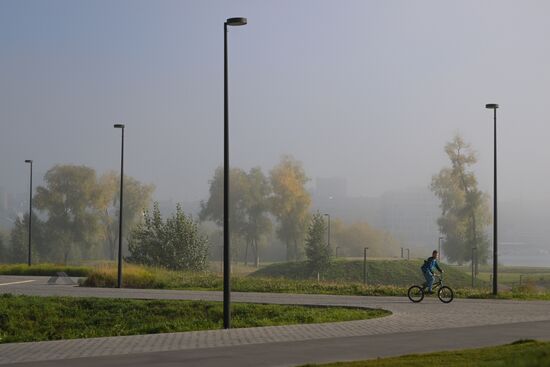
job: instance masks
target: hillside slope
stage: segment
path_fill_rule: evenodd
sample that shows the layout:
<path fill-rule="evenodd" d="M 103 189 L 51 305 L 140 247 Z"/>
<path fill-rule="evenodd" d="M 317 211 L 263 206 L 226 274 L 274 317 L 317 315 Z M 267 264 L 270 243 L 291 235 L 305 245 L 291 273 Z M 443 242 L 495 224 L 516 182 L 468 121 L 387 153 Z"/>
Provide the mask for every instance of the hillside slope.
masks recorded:
<path fill-rule="evenodd" d="M 367 263 L 367 280 L 368 284 L 406 286 L 424 281 L 420 268 L 422 264 L 422 260 L 369 260 Z M 291 262 L 289 263 L 278 263 L 267 266 L 249 275 L 253 277 L 272 277 L 294 279 L 312 279 L 316 278 L 316 274 L 312 274 L 308 267 L 306 262 Z M 326 271 L 320 276 L 324 280 L 343 282 L 363 282 L 363 261 L 359 260 L 335 260 Z M 471 278 L 467 273 L 449 266 L 442 264 L 441 266 L 445 273 L 445 283 L 453 287 L 469 287 L 471 284 Z M 477 286 L 487 286 L 486 282 L 478 280 Z"/>

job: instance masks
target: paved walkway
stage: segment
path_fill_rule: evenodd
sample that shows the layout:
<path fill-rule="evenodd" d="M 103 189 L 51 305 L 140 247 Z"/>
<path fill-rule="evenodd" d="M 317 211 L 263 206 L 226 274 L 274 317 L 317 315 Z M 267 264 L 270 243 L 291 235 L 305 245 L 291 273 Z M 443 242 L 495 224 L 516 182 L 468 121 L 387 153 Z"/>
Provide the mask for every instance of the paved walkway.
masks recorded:
<path fill-rule="evenodd" d="M 116 337 L 69 340 L 33 343 L 17 343 L 0 345 L 0 363 L 43 361 L 85 357 L 114 356 L 158 352 L 202 350 L 208 348 L 224 348 L 273 343 L 294 343 L 328 339 L 405 334 L 412 332 L 429 332 L 447 329 L 461 330 L 465 328 L 491 325 L 498 327 L 515 324 L 550 321 L 550 302 L 537 301 L 469 300 L 458 299 L 449 304 L 443 304 L 434 298 L 429 298 L 419 304 L 414 304 L 403 297 L 372 297 L 247 293 L 233 293 L 233 302 L 324 305 L 338 305 L 388 309 L 394 314 L 384 318 L 369 320 L 334 323 L 253 328 Z M 42 277 L 2 277 L 0 279 L 0 293 L 26 294 L 31 295 L 89 296 L 114 298 L 221 300 L 223 295 L 218 292 L 86 288 L 57 285 L 47 285 Z M 22 280 L 35 280 L 27 283 L 6 284 Z"/>

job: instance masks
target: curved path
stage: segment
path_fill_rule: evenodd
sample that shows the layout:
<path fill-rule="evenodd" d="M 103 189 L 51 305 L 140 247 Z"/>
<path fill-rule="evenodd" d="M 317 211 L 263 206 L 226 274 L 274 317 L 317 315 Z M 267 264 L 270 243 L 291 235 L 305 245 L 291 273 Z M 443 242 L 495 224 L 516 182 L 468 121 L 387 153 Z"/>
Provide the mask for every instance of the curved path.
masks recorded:
<path fill-rule="evenodd" d="M 356 359 L 416 352 L 498 344 L 524 338 L 550 339 L 550 302 L 538 301 L 472 300 L 456 299 L 450 304 L 443 304 L 435 298 L 429 298 L 417 305 L 402 297 L 373 297 L 248 293 L 234 292 L 233 302 L 323 305 L 336 305 L 387 309 L 392 312 L 391 316 L 377 319 L 336 323 L 283 326 L 146 335 L 68 340 L 33 343 L 0 344 L 0 363 L 51 361 L 22 365 L 52 366 L 64 359 L 79 358 L 78 365 L 98 365 L 169 366 L 185 362 L 186 366 L 251 365 L 291 366 L 301 363 Z M 82 296 L 153 299 L 177 299 L 222 301 L 222 292 L 88 288 L 60 285 L 47 285 L 44 277 L 12 277 L 0 276 L 0 293 L 36 295 Z M 29 280 L 33 282 L 20 283 Z"/>

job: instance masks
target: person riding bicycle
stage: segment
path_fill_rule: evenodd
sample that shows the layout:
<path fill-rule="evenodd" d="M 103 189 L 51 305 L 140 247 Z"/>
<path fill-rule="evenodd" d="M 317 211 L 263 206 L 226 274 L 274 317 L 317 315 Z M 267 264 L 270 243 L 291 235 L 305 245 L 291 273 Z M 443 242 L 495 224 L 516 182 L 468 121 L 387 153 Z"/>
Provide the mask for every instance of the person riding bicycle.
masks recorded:
<path fill-rule="evenodd" d="M 421 269 L 426 280 L 426 285 L 428 289 L 429 294 L 433 293 L 432 288 L 434 281 L 434 269 L 437 269 L 441 274 L 443 271 L 439 266 L 437 260 L 438 251 L 434 250 L 431 257 L 425 260 L 423 265 L 422 265 Z"/>

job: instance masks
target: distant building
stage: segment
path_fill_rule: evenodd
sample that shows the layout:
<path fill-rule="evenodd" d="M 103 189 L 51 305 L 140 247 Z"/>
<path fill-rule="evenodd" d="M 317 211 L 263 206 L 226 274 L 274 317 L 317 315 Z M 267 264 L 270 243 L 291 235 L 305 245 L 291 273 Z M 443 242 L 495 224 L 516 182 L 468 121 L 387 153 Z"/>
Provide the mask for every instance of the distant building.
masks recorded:
<path fill-rule="evenodd" d="M 423 189 L 419 188 L 402 191 L 387 192 L 381 196 L 378 216 L 376 220 L 373 224 L 387 231 L 406 245 L 414 246 L 433 245 L 439 236 L 439 230 L 437 222 L 440 212 L 437 199 L 428 189 Z"/>

